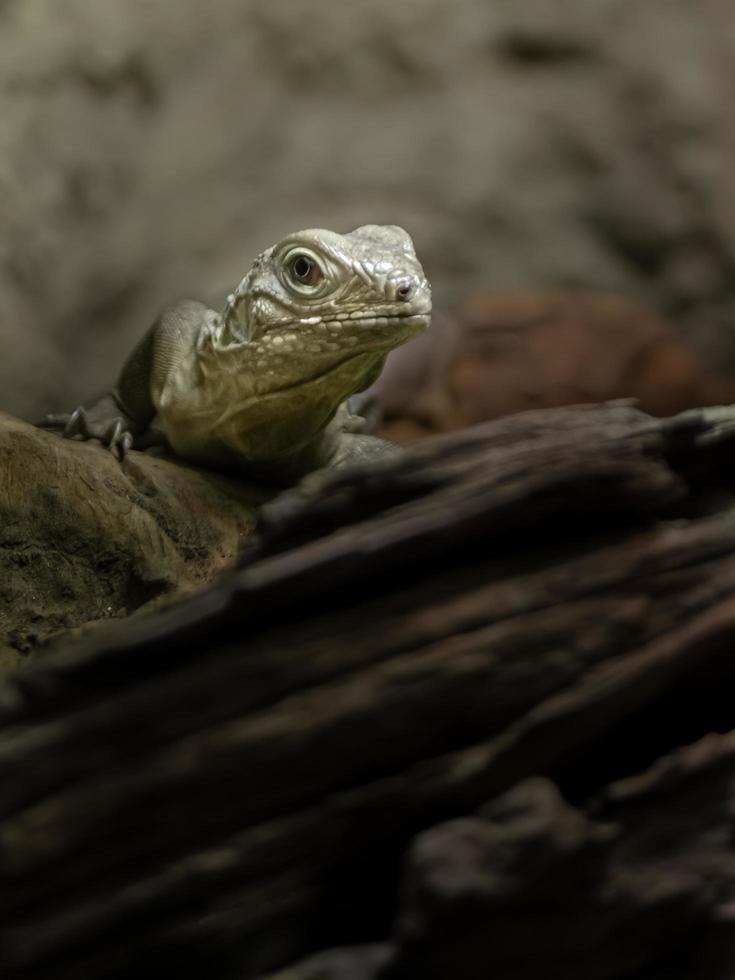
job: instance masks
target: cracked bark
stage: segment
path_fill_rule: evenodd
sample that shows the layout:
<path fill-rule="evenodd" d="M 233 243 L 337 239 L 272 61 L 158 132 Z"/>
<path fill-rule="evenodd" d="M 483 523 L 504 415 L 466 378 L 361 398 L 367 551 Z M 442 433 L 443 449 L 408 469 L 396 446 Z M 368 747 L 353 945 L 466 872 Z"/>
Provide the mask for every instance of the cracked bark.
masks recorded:
<path fill-rule="evenodd" d="M 238 569 L 210 589 L 166 610 L 108 627 L 41 657 L 5 682 L 0 703 L 0 961 L 4 978 L 136 977 L 152 973 L 251 978 L 320 948 L 381 939 L 388 947 L 293 968 L 290 975 L 433 977 L 504 975 L 530 978 L 570 969 L 570 935 L 541 928 L 561 897 L 581 923 L 575 946 L 588 964 L 569 977 L 625 977 L 664 967 L 669 953 L 697 964 L 697 977 L 723 977 L 730 946 L 724 926 L 733 879 L 728 832 L 732 736 L 655 761 L 708 733 L 733 729 L 731 652 L 735 631 L 735 519 L 731 457 L 735 428 L 730 410 L 700 410 L 658 421 L 624 403 L 527 413 L 425 443 L 362 474 L 334 474 L 311 502 L 287 495 L 268 505 Z M 468 880 L 445 822 L 467 818 L 486 871 L 496 869 L 498 822 L 505 821 L 519 857 L 511 886 L 458 932 L 455 909 L 415 855 L 436 853 Z M 569 824 L 579 828 L 541 892 L 535 876 Z M 515 945 L 482 942 L 482 928 L 504 929 L 506 900 L 514 911 Z M 550 791 L 523 796 L 524 779 L 554 780 L 569 802 Z M 531 851 L 521 831 L 529 822 L 545 827 Z M 675 774 L 697 768 L 701 797 Z M 440 843 L 421 844 L 423 832 L 438 834 Z M 684 806 L 692 832 L 680 833 Z M 612 820 L 617 835 L 599 834 Z"/>

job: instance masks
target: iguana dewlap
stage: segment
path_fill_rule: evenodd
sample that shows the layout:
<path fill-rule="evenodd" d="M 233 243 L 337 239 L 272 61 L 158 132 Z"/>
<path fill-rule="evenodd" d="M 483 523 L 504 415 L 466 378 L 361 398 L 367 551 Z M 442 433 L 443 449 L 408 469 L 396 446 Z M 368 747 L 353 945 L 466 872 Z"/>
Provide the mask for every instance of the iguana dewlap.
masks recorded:
<path fill-rule="evenodd" d="M 66 437 L 97 438 L 122 457 L 130 448 L 147 445 L 153 423 L 177 455 L 197 463 L 242 471 L 288 483 L 315 469 L 368 459 L 391 451 L 387 443 L 356 431 L 345 401 L 377 379 L 388 352 L 429 326 L 432 293 L 407 232 L 396 226 L 367 225 L 344 236 L 321 228 L 293 233 L 261 254 L 228 300 L 222 315 L 195 301 L 183 301 L 169 308 L 160 316 L 125 363 L 115 389 L 93 405 L 67 414 L 47 416 L 42 425 L 62 429 Z"/>

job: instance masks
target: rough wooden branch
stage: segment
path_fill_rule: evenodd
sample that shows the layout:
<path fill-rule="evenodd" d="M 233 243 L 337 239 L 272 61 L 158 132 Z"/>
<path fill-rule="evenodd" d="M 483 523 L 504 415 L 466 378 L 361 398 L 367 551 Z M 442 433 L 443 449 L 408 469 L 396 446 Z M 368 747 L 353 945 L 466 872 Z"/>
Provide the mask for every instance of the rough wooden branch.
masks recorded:
<path fill-rule="evenodd" d="M 735 728 L 729 651 L 735 636 L 735 523 L 732 506 L 732 414 L 713 409 L 655 421 L 625 403 L 530 413 L 433 441 L 366 474 L 336 474 L 311 502 L 293 496 L 276 499 L 263 513 L 262 534 L 244 554 L 240 568 L 211 589 L 169 608 L 106 628 L 42 657 L 11 678 L 0 692 L 0 960 L 3 978 L 137 977 L 151 973 L 251 977 L 321 946 L 389 936 L 403 856 L 414 835 L 449 818 L 470 814 L 531 776 L 552 777 L 573 802 L 583 803 L 613 780 L 637 773 L 665 752 L 714 730 Z M 718 888 L 670 908 L 675 928 L 714 922 L 734 870 L 721 860 L 713 872 Z M 394 969 L 425 961 L 431 950 L 397 928 Z M 662 956 L 662 943 L 645 944 L 633 929 L 634 968 Z M 486 973 L 508 956 L 482 946 Z M 590 913 L 591 944 L 600 920 Z M 625 909 L 635 917 L 635 892 Z"/>

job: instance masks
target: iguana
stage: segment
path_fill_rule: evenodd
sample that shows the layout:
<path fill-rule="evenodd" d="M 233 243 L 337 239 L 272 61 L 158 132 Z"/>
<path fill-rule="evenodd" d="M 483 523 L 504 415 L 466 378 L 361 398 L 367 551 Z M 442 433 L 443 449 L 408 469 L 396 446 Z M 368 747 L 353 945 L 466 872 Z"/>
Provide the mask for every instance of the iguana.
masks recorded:
<path fill-rule="evenodd" d="M 173 452 L 188 461 L 240 472 L 286 485 L 317 469 L 375 458 L 393 450 L 388 443 L 359 431 L 359 422 L 347 409 L 347 399 L 376 380 L 388 352 L 429 326 L 432 293 L 408 233 L 396 226 L 365 225 L 345 235 L 320 228 L 293 233 L 258 256 L 220 314 L 195 301 L 181 301 L 163 312 L 126 361 L 114 390 L 87 408 L 47 416 L 40 425 L 61 430 L 66 437 L 100 440 L 123 460 L 128 450 L 150 444 L 152 431 L 162 433 Z"/>

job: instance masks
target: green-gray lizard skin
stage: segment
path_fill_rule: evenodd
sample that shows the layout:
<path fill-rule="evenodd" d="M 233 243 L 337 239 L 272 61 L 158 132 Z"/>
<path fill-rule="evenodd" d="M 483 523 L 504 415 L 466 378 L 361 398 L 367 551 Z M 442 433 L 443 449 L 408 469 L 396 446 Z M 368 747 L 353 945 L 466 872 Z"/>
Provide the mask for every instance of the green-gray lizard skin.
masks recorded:
<path fill-rule="evenodd" d="M 389 444 L 358 431 L 359 423 L 346 409 L 347 398 L 371 385 L 381 371 L 387 353 L 428 326 L 431 312 L 431 291 L 408 234 L 396 226 L 367 225 L 345 235 L 319 228 L 293 233 L 258 256 L 220 314 L 195 301 L 183 301 L 164 311 L 125 363 L 114 391 L 89 407 L 45 418 L 43 425 L 62 429 L 67 437 L 98 438 L 123 458 L 129 448 L 149 445 L 151 427 L 162 433 L 175 454 L 194 462 L 288 484 L 314 470 L 379 457 L 395 450 Z"/>

